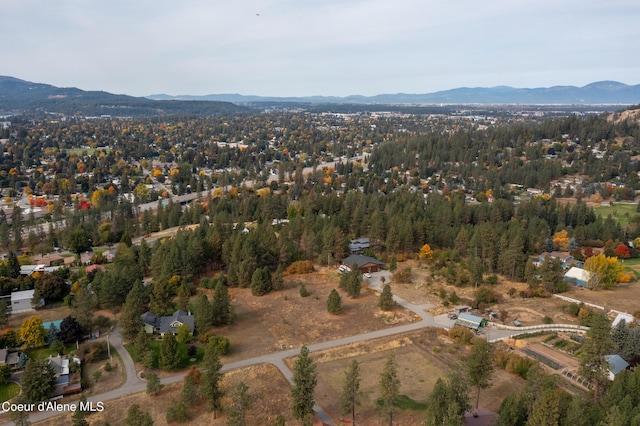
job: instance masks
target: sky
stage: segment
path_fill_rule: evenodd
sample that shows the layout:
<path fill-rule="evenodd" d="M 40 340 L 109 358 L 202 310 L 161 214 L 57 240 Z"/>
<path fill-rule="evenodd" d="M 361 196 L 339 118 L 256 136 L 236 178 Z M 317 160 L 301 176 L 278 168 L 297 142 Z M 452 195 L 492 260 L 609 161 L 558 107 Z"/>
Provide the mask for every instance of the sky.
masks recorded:
<path fill-rule="evenodd" d="M 198 95 L 231 93 L 268 96 L 338 96 L 401 93 L 428 93 L 460 87 L 548 87 L 558 85 L 582 86 L 596 81 L 611 80 L 640 85 L 640 0 L 227 0 L 13 0 L 2 3 L 0 33 L 0 74 L 40 83 L 137 96 L 165 93 L 171 95 Z"/>

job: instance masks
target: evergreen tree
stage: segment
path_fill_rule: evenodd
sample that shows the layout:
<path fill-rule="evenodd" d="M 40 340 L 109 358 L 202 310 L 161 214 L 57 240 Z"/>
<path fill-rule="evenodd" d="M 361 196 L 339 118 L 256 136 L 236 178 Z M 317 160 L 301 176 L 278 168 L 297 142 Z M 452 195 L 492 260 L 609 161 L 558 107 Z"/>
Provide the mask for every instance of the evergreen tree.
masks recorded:
<path fill-rule="evenodd" d="M 388 416 L 389 426 L 393 425 L 393 414 L 399 395 L 400 382 L 397 376 L 397 368 L 394 354 L 392 352 L 386 360 L 384 368 L 380 376 L 379 385 L 380 387 L 382 408 Z"/>
<path fill-rule="evenodd" d="M 342 301 L 340 296 L 338 292 L 333 288 L 327 300 L 327 311 L 334 315 L 338 315 L 342 313 Z"/>
<path fill-rule="evenodd" d="M 134 404 L 129 407 L 125 421 L 125 426 L 153 426 L 154 422 L 151 416 L 148 411 L 143 411 L 138 404 Z"/>
<path fill-rule="evenodd" d="M 536 400 L 533 405 L 533 409 L 526 424 L 528 426 L 532 426 L 547 425 L 551 426 L 555 425 L 559 425 L 560 415 L 560 411 L 558 390 L 548 390 L 543 393 L 541 398 Z"/>
<path fill-rule="evenodd" d="M 184 378 L 183 388 L 181 394 L 181 399 L 183 403 L 187 406 L 192 406 L 196 404 L 198 400 L 197 388 L 198 384 L 196 381 L 196 376 L 193 374 L 189 374 Z"/>
<path fill-rule="evenodd" d="M 90 332 L 93 325 L 93 321 L 94 313 L 98 306 L 98 301 L 96 295 L 85 287 L 80 287 L 80 288 L 75 295 L 75 304 L 72 311 L 72 315 L 80 324 L 84 332 L 86 333 Z"/>
<path fill-rule="evenodd" d="M 265 268 L 258 268 L 253 272 L 251 280 L 251 291 L 254 296 L 263 296 L 271 291 L 271 274 L 268 268 L 264 267 Z"/>
<path fill-rule="evenodd" d="M 247 426 L 246 417 L 246 412 L 250 405 L 250 398 L 248 394 L 248 387 L 241 381 L 234 389 L 231 398 L 231 406 L 229 407 L 226 424 L 228 426 Z"/>
<path fill-rule="evenodd" d="M 480 392 L 481 389 L 485 389 L 489 387 L 491 383 L 491 377 L 493 373 L 493 358 L 491 350 L 491 347 L 488 342 L 481 340 L 474 344 L 468 357 L 465 364 L 466 366 L 467 377 L 471 386 L 475 386 L 477 390 L 476 404 L 475 408 L 478 408 Z"/>
<path fill-rule="evenodd" d="M 232 324 L 235 316 L 229 298 L 227 286 L 223 282 L 219 281 L 215 286 L 212 303 L 212 323 L 216 325 Z"/>
<path fill-rule="evenodd" d="M 149 338 L 144 328 L 140 327 L 134 341 L 134 352 L 136 361 L 140 362 L 144 362 L 145 359 L 148 352 L 150 352 L 149 343 Z"/>
<path fill-rule="evenodd" d="M 599 400 L 601 394 L 608 382 L 607 376 L 609 368 L 608 362 L 603 358 L 607 355 L 615 348 L 615 344 L 612 339 L 610 322 L 605 313 L 594 313 L 592 316 L 590 327 L 586 334 L 580 357 L 580 365 L 578 373 L 593 384 L 593 397 L 596 404 Z"/>
<path fill-rule="evenodd" d="M 291 390 L 292 402 L 292 407 L 294 418 L 302 420 L 304 424 L 310 424 L 313 413 L 314 399 L 313 393 L 317 384 L 317 376 L 316 367 L 309 355 L 309 352 L 306 346 L 302 346 L 299 355 L 296 360 L 293 369 L 293 386 Z"/>
<path fill-rule="evenodd" d="M 119 323 L 122 328 L 122 335 L 127 340 L 133 340 L 142 326 L 141 315 L 147 311 L 147 307 L 149 300 L 149 296 L 146 289 L 138 279 L 137 279 L 127 297 L 120 316 Z"/>
<path fill-rule="evenodd" d="M 222 365 L 220 362 L 216 346 L 213 342 L 209 342 L 205 348 L 205 352 L 201 366 L 202 370 L 202 377 L 200 385 L 200 394 L 207 400 L 209 411 L 213 411 L 213 417 L 216 418 L 217 412 L 221 407 L 221 401 L 223 394 L 220 385 L 223 375 L 221 372 Z"/>
<path fill-rule="evenodd" d="M 53 395 L 56 379 L 56 374 L 54 368 L 48 359 L 37 359 L 35 360 L 29 360 L 26 365 L 21 377 L 20 382 L 22 390 L 21 394 L 28 403 L 36 403 L 47 400 Z"/>
<path fill-rule="evenodd" d="M 352 425 L 356 426 L 356 420 L 355 409 L 356 405 L 360 405 L 360 398 L 362 394 L 360 387 L 361 382 L 359 364 L 357 360 L 353 360 L 346 371 L 340 400 L 341 411 L 343 415 L 351 414 L 351 419 Z"/>
<path fill-rule="evenodd" d="M 172 399 L 167 407 L 166 412 L 166 420 L 168 423 L 177 422 L 186 422 L 188 419 L 187 408 L 185 403 L 181 401 L 177 401 L 176 399 Z"/>
<path fill-rule="evenodd" d="M 396 303 L 393 298 L 393 294 L 392 294 L 390 284 L 384 284 L 383 289 L 378 301 L 378 307 L 384 311 L 388 311 L 392 310 Z"/>
<path fill-rule="evenodd" d="M 195 299 L 193 307 L 194 307 L 195 322 L 195 326 L 197 331 L 199 335 L 203 335 L 206 331 L 214 325 L 214 313 L 212 305 L 205 294 L 199 292 Z"/>
<path fill-rule="evenodd" d="M 166 370 L 173 370 L 179 367 L 181 362 L 180 355 L 178 351 L 178 345 L 177 341 L 175 337 L 172 332 L 166 332 L 162 340 L 162 343 L 160 349 L 160 355 L 159 364 L 161 369 Z"/>
<path fill-rule="evenodd" d="M 156 373 L 146 373 L 145 379 L 147 380 L 146 393 L 152 396 L 157 396 L 162 389 L 162 385 L 159 378 Z"/>

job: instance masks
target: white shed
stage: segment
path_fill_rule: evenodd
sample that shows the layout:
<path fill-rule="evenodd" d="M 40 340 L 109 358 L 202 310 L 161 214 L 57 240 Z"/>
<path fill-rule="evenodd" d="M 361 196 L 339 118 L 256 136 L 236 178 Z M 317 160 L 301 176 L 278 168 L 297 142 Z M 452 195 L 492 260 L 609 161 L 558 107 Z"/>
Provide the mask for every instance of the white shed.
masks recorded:
<path fill-rule="evenodd" d="M 11 313 L 27 312 L 35 309 L 32 303 L 32 299 L 36 290 L 24 290 L 24 291 L 11 292 Z M 44 305 L 44 300 L 40 300 L 40 305 Z"/>

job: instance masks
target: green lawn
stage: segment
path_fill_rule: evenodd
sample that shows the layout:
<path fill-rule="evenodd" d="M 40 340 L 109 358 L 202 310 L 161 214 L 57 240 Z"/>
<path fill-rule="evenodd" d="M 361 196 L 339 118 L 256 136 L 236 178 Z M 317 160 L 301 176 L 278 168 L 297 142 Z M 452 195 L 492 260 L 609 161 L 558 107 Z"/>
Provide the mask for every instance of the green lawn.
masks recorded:
<path fill-rule="evenodd" d="M 191 365 L 195 365 L 199 364 L 202 360 L 204 355 L 204 349 L 200 348 L 197 348 L 195 357 L 196 361 L 192 363 L 189 356 L 187 354 L 188 349 L 193 343 L 184 344 L 178 343 L 178 351 L 180 355 L 181 361 L 180 368 L 187 368 Z M 158 340 L 154 340 L 149 343 L 153 351 L 155 359 L 159 361 L 160 355 L 160 349 L 162 341 Z M 131 343 L 124 345 L 126 349 L 135 361 L 135 356 L 134 345 Z"/>
<path fill-rule="evenodd" d="M 617 221 L 622 225 L 627 225 L 630 219 L 637 214 L 637 204 L 630 204 L 614 203 L 613 206 L 602 206 L 594 208 L 595 213 L 603 218 L 607 218 L 610 215 Z"/>
<path fill-rule="evenodd" d="M 4 384 L 0 385 L 0 402 L 4 402 L 9 400 L 13 398 L 19 394 L 20 386 L 15 383 L 9 382 Z"/>
<path fill-rule="evenodd" d="M 44 348 L 29 349 L 24 351 L 30 359 L 44 359 L 50 356 L 56 356 L 59 354 L 49 347 L 42 347 Z M 70 344 L 66 346 L 65 353 L 68 353 L 75 349 L 75 344 Z"/>

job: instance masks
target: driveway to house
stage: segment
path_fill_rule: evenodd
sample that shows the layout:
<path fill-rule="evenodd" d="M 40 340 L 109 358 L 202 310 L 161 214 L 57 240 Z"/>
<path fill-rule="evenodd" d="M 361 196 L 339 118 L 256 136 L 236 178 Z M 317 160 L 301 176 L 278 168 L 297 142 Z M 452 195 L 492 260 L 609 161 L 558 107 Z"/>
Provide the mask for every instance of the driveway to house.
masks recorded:
<path fill-rule="evenodd" d="M 419 321 L 396 327 L 368 332 L 335 340 L 308 345 L 309 352 L 315 352 L 374 339 L 396 335 L 417 330 L 428 327 L 444 327 L 441 323 L 435 321 L 434 317 L 424 310 L 434 307 L 430 304 L 414 305 L 395 295 L 394 300 L 400 305 L 410 310 L 422 319 Z M 122 359 L 127 376 L 124 384 L 119 388 L 101 394 L 88 397 L 88 401 L 105 403 L 110 400 L 145 391 L 147 383 L 139 378 L 135 369 L 135 365 L 130 355 L 123 346 L 119 327 L 110 335 L 110 342 Z M 293 374 L 291 370 L 284 361 L 299 354 L 299 348 L 295 348 L 267 354 L 226 364 L 220 370 L 224 372 L 240 368 L 267 363 L 271 364 L 278 368 L 286 379 L 291 383 Z M 391 282 L 392 274 L 386 270 L 372 274 L 369 280 L 371 288 L 381 291 L 382 283 L 381 277 L 385 278 L 386 284 Z M 30 421 L 34 423 L 61 414 L 57 412 L 34 412 L 29 417 Z M 514 331 L 506 330 L 487 329 L 485 332 L 488 338 L 492 339 L 509 336 Z M 318 419 L 328 425 L 335 425 L 331 419 L 322 408 L 316 404 L 314 410 Z M 180 382 L 184 379 L 185 373 L 181 373 L 161 379 L 162 384 L 171 384 Z M 8 426 L 13 423 L 4 423 Z M 104 409 L 108 409 L 107 403 Z"/>

